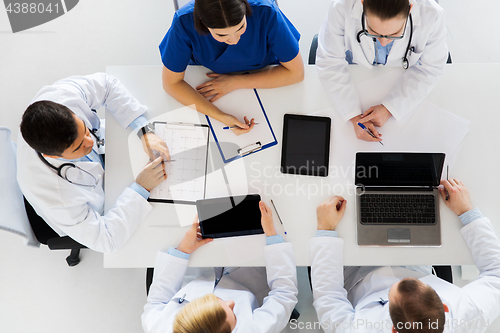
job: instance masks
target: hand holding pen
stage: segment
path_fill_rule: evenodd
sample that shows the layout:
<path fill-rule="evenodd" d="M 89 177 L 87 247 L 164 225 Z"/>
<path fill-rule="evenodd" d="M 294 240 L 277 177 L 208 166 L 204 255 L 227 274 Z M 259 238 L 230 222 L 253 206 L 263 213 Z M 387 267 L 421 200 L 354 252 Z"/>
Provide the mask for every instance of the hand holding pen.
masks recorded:
<path fill-rule="evenodd" d="M 226 114 L 223 119 L 219 120 L 222 122 L 226 125 L 223 129 L 231 129 L 236 135 L 240 135 L 248 132 L 252 130 L 255 125 L 255 121 L 253 117 L 250 121 L 245 115 L 244 119 L 244 123 L 240 122 L 237 118 L 231 115 Z"/>
<path fill-rule="evenodd" d="M 373 138 L 377 140 L 382 145 L 384 145 L 381 139 L 375 135 L 372 131 L 363 124 L 359 122 L 357 124 L 361 129 L 365 131 Z"/>

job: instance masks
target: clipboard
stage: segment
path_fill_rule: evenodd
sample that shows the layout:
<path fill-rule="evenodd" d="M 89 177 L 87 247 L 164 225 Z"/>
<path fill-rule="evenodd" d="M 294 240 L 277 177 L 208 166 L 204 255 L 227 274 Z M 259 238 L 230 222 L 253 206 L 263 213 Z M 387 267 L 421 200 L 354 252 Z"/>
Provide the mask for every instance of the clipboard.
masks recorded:
<path fill-rule="evenodd" d="M 169 176 L 165 181 L 151 191 L 148 202 L 154 202 L 195 205 L 197 200 L 205 199 L 206 189 L 206 179 L 208 163 L 208 155 L 209 129 L 208 125 L 177 122 L 169 122 L 155 121 L 153 124 L 155 128 L 155 133 L 167 143 L 171 156 L 172 162 L 165 164 L 165 170 Z"/>
<path fill-rule="evenodd" d="M 230 130 L 223 130 L 224 124 L 207 116 L 206 117 L 218 148 L 224 163 L 228 163 L 238 159 L 268 148 L 277 145 L 277 140 L 259 96 L 255 89 L 243 89 L 236 90 L 212 103 L 221 110 L 234 116 L 242 121 L 245 115 L 248 119 L 255 118 L 255 122 L 258 123 L 250 132 L 238 136 Z"/>

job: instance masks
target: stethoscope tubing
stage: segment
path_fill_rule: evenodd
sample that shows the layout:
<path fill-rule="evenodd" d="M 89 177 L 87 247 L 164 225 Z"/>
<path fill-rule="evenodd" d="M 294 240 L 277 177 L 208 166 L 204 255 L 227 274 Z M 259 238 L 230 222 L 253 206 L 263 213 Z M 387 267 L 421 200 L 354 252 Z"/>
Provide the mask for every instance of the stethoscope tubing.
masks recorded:
<path fill-rule="evenodd" d="M 72 184 L 88 187 L 96 188 L 98 181 L 94 175 L 70 162 L 64 163 L 58 167 L 56 167 L 50 163 L 45 159 L 41 153 L 36 152 L 40 160 L 51 169 L 55 170 L 58 176 Z M 77 184 L 68 179 L 65 175 L 62 174 L 62 170 L 65 168 L 74 168 L 78 169 L 92 177 L 94 180 L 94 185 Z M 96 130 L 89 130 L 90 132 L 96 139 L 97 146 L 99 147 L 104 144 L 104 139 L 99 139 L 96 134 L 95 135 Z"/>
<path fill-rule="evenodd" d="M 409 67 L 409 62 L 408 57 L 409 53 L 412 48 L 411 45 L 413 33 L 413 22 L 411 13 L 409 13 L 410 27 L 410 36 L 406 49 L 404 56 L 402 59 L 402 66 L 406 71 Z M 361 17 L 362 28 L 363 29 L 359 31 L 356 36 L 358 43 L 361 43 L 361 35 L 365 33 L 367 33 L 367 31 L 364 27 L 364 10 Z M 375 43 L 375 38 L 373 38 Z M 376 47 L 375 45 L 375 49 L 376 51 Z"/>

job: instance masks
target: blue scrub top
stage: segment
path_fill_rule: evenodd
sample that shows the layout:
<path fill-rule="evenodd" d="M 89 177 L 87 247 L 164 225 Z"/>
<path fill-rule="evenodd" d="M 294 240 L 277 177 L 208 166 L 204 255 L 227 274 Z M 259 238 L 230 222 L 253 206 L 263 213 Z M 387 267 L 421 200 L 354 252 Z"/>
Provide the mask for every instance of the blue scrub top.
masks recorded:
<path fill-rule="evenodd" d="M 300 34 L 272 0 L 248 0 L 253 12 L 247 19 L 247 28 L 236 45 L 230 45 L 216 41 L 210 33 L 201 34 L 196 31 L 193 18 L 194 0 L 184 6 L 175 13 L 171 26 L 159 47 L 163 63 L 169 70 L 179 73 L 185 71 L 189 64 L 202 65 L 217 73 L 224 73 L 253 70 L 262 68 L 268 65 L 291 61 L 298 55 Z"/>

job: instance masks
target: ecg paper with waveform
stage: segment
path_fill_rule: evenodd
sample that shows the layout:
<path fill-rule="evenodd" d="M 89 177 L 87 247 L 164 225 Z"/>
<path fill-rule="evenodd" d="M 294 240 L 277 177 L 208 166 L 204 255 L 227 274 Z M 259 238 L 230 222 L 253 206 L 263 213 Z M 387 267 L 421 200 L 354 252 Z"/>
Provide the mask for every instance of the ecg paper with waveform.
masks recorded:
<path fill-rule="evenodd" d="M 165 163 L 165 170 L 168 176 L 166 180 L 157 187 L 151 191 L 150 198 L 154 199 L 177 202 L 182 201 L 194 202 L 199 199 L 204 199 L 205 191 L 208 140 L 209 130 L 208 126 L 195 125 L 191 124 L 174 124 L 155 122 L 155 134 L 162 138 L 168 146 L 172 162 Z"/>

